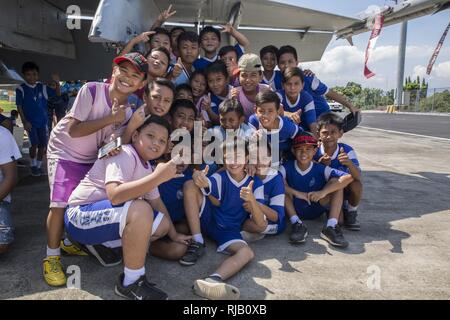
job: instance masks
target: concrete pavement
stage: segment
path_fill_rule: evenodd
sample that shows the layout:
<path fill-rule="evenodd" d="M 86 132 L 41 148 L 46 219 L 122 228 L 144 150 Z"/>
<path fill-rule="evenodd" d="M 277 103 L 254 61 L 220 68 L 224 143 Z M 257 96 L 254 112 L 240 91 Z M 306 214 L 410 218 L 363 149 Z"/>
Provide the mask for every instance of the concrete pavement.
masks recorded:
<path fill-rule="evenodd" d="M 241 288 L 241 299 L 450 299 L 450 251 L 448 247 L 450 240 L 450 143 L 434 139 L 390 134 L 363 129 L 357 129 L 345 135 L 344 141 L 356 148 L 364 173 L 364 198 L 359 209 L 362 228 L 360 232 L 345 231 L 345 236 L 351 242 L 347 250 L 335 249 L 319 238 L 323 221 L 307 222 L 310 235 L 305 245 L 294 246 L 287 243 L 288 233 L 264 239 L 251 245 L 255 252 L 255 260 L 229 282 Z M 10 253 L 0 257 L 0 299 L 24 298 L 29 299 L 120 299 L 113 294 L 116 277 L 121 271 L 121 266 L 106 270 L 90 257 L 63 257 L 64 266 L 75 265 L 81 267 L 81 287 L 84 291 L 56 290 L 48 287 L 42 278 L 41 271 L 46 242 L 45 229 L 48 201 L 48 188 L 45 178 L 24 177 L 15 192 L 13 209 L 16 228 L 16 240 Z M 183 267 L 175 262 L 170 262 L 151 257 L 147 261 L 147 276 L 168 293 L 171 299 L 198 299 L 191 291 L 193 280 L 210 274 L 225 256 L 215 253 L 213 242 L 208 242 L 206 255 L 193 267 Z"/>

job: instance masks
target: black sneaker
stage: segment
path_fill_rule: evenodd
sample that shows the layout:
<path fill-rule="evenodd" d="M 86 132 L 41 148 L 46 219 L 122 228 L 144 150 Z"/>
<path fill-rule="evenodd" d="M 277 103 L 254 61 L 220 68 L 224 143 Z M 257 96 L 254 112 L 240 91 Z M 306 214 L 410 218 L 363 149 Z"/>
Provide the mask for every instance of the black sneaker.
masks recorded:
<path fill-rule="evenodd" d="M 308 237 L 308 232 L 306 227 L 304 223 L 300 223 L 298 222 L 292 225 L 292 227 L 291 234 L 289 238 L 290 243 L 296 243 L 296 244 L 300 243 L 304 243 L 306 240 L 307 235 Z"/>
<path fill-rule="evenodd" d="M 195 264 L 199 258 L 200 257 L 204 254 L 205 246 L 205 245 L 195 241 L 191 241 L 191 242 L 188 247 L 187 251 L 183 257 L 179 260 L 179 263 L 186 266 L 190 266 Z"/>
<path fill-rule="evenodd" d="M 322 239 L 326 240 L 328 242 L 332 245 L 338 247 L 344 248 L 348 247 L 349 243 L 346 241 L 340 228 L 337 224 L 334 228 L 332 227 L 325 227 L 322 231 L 320 235 Z"/>
<path fill-rule="evenodd" d="M 144 275 L 135 282 L 127 287 L 123 287 L 124 274 L 122 273 L 119 277 L 118 283 L 115 287 L 115 293 L 119 296 L 131 300 L 168 300 L 168 296 L 165 292 L 158 288 L 153 283 L 149 283 L 145 275 Z"/>
<path fill-rule="evenodd" d="M 121 264 L 123 259 L 122 254 L 122 248 L 109 248 L 103 245 L 81 245 L 83 244 L 75 244 L 81 248 L 81 249 L 97 259 L 103 267 L 113 267 Z"/>
<path fill-rule="evenodd" d="M 357 219 L 357 211 L 352 211 L 344 210 L 344 227 L 349 230 L 354 231 L 359 231 L 360 229 L 360 225 Z"/>

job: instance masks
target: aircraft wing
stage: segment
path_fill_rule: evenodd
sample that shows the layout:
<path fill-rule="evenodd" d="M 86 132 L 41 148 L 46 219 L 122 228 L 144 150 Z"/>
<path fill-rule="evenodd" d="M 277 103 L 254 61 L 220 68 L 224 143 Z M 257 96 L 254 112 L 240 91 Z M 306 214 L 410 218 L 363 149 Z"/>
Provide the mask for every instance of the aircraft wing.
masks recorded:
<path fill-rule="evenodd" d="M 250 50 L 257 53 L 263 46 L 271 44 L 278 46 L 288 44 L 297 48 L 302 61 L 319 60 L 336 30 L 356 23 L 360 20 L 267 0 L 227 0 L 94 0 L 0 0 L 0 60 L 10 69 L 19 72 L 22 64 L 26 61 L 35 61 L 41 68 L 42 80 L 48 80 L 51 72 L 58 72 L 64 80 L 86 79 L 90 80 L 109 77 L 111 70 L 111 62 L 115 54 L 115 47 L 127 42 L 133 37 L 149 28 L 157 16 L 171 4 L 178 13 L 168 22 L 173 23 L 188 23 L 187 29 L 195 30 L 204 25 L 218 25 L 231 22 L 247 35 L 252 43 Z M 67 17 L 66 12 L 68 7 L 73 4 L 80 7 L 83 15 L 91 16 L 93 21 L 81 21 L 81 29 L 69 30 L 66 25 Z M 223 44 L 233 44 L 233 40 L 225 36 Z M 7 83 L 7 79 L 1 78 L 0 83 Z"/>

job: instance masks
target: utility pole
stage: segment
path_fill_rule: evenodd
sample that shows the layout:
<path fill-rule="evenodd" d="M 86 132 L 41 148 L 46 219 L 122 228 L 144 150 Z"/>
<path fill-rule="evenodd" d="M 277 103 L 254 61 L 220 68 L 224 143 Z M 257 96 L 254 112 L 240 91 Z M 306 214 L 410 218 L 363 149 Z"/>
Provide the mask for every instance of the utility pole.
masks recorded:
<path fill-rule="evenodd" d="M 401 23 L 400 39 L 399 48 L 398 62 L 397 77 L 397 88 L 395 105 L 398 107 L 403 104 L 403 87 L 404 77 L 405 57 L 406 51 L 407 29 L 407 20 Z"/>

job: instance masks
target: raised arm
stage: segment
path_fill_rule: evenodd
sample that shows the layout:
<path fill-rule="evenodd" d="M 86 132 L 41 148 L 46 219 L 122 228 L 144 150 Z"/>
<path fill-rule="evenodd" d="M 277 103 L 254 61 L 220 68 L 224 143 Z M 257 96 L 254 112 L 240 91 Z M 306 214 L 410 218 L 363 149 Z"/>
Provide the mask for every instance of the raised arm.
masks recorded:
<path fill-rule="evenodd" d="M 222 33 L 228 33 L 234 38 L 235 38 L 238 43 L 243 47 L 245 51 L 249 51 L 248 50 L 250 46 L 250 42 L 248 38 L 243 34 L 236 30 L 232 25 L 229 23 L 221 27 L 223 27 Z"/>

